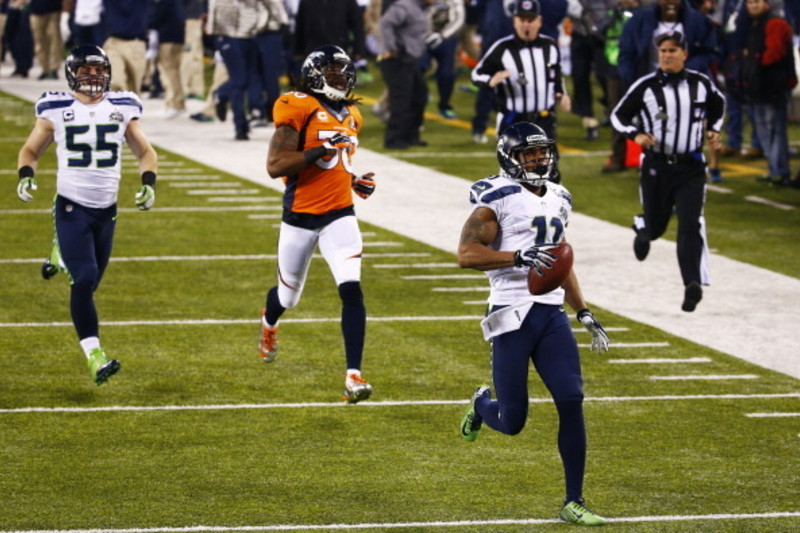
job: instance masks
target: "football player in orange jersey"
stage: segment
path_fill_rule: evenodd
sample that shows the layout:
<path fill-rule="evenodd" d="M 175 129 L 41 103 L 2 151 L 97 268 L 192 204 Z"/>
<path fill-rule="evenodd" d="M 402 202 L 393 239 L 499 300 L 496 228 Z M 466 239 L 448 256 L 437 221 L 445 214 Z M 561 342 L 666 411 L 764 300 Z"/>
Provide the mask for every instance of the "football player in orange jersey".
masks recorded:
<path fill-rule="evenodd" d="M 353 192 L 366 200 L 376 187 L 372 172 L 359 176 L 354 173 L 350 162 L 358 146 L 357 135 L 362 126 L 362 116 L 351 97 L 356 75 L 352 60 L 340 47 L 327 45 L 313 50 L 303 63 L 300 80 L 301 92 L 287 92 L 276 101 L 273 112 L 276 130 L 270 142 L 266 169 L 272 178 L 281 177 L 285 183 L 282 220 L 278 246 L 278 284 L 268 291 L 261 323 L 260 354 L 264 362 L 272 362 L 277 355 L 277 336 L 278 320 L 285 311 L 296 306 L 302 293 L 313 252 L 318 245 L 334 277 L 342 303 L 341 325 L 345 343 L 346 369 L 344 400 L 354 404 L 370 397 L 373 388 L 360 376 L 366 321 L 366 313 L 360 281 L 361 269 L 362 239 L 353 207 Z"/>

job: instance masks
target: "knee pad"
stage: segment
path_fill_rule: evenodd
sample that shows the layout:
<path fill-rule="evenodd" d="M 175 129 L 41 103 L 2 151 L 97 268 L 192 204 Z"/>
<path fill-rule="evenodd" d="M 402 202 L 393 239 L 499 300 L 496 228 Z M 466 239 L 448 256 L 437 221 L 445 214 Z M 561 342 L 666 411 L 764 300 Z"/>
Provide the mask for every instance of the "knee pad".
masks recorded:
<path fill-rule="evenodd" d="M 363 306 L 363 294 L 360 283 L 359 281 L 348 281 L 350 282 L 345 282 L 338 286 L 339 295 L 342 301 L 345 306 Z"/>

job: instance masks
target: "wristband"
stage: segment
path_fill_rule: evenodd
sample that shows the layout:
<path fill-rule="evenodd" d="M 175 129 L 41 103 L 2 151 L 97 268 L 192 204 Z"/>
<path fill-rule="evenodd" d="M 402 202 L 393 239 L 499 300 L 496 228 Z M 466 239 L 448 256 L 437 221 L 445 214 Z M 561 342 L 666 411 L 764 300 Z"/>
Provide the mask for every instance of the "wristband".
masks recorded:
<path fill-rule="evenodd" d="M 310 165 L 319 159 L 327 155 L 328 151 L 324 146 L 321 145 L 305 151 L 303 153 L 306 164 Z"/>
<path fill-rule="evenodd" d="M 148 185 L 155 188 L 156 176 L 155 172 L 151 171 L 144 171 L 141 175 L 141 181 L 143 185 Z"/>
<path fill-rule="evenodd" d="M 27 178 L 32 178 L 35 174 L 33 168 L 30 166 L 26 165 L 18 168 L 18 175 L 20 180 Z"/>
<path fill-rule="evenodd" d="M 592 315 L 591 311 L 587 308 L 584 308 L 577 312 L 576 317 L 578 321 L 582 321 L 581 320 L 582 317 L 588 315 Z"/>
<path fill-rule="evenodd" d="M 522 263 L 521 250 L 516 250 L 518 251 L 515 251 L 513 260 L 514 262 L 514 266 L 518 268 L 522 267 L 523 265 Z"/>

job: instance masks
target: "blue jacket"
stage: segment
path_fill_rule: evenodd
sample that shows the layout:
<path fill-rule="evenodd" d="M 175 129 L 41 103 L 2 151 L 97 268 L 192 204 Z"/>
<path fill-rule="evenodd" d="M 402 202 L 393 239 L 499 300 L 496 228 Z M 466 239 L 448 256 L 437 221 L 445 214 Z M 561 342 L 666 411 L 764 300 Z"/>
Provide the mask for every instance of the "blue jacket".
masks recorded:
<path fill-rule="evenodd" d="M 618 68 L 620 77 L 627 88 L 638 78 L 655 70 L 650 61 L 650 52 L 654 46 L 653 34 L 658 25 L 658 6 L 657 4 L 637 9 L 631 18 L 625 25 L 619 41 L 620 50 Z M 688 44 L 688 58 L 686 62 L 687 68 L 709 74 L 709 65 L 718 53 L 716 33 L 706 16 L 691 8 L 687 0 L 682 1 L 680 17 Z"/>
<path fill-rule="evenodd" d="M 147 40 L 148 18 L 151 0 L 103 0 L 104 14 L 108 36 L 130 40 L 134 39 Z"/>
<path fill-rule="evenodd" d="M 149 28 L 158 31 L 159 43 L 176 43 L 183 44 L 185 40 L 185 22 L 186 18 L 183 0 L 152 0 Z"/>

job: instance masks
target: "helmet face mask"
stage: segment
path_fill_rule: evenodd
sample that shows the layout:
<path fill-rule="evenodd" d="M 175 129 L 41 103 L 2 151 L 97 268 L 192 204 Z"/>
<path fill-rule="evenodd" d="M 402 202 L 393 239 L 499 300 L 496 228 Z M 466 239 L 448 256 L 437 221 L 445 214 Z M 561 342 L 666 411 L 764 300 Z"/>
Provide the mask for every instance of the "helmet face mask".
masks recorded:
<path fill-rule="evenodd" d="M 83 44 L 72 50 L 65 63 L 65 74 L 70 90 L 93 97 L 109 91 L 111 78 L 111 67 L 109 59 L 103 50 L 99 46 Z"/>
<path fill-rule="evenodd" d="M 503 173 L 508 177 L 518 182 L 536 187 L 544 186 L 554 176 L 555 160 L 555 141 L 549 139 L 541 128 L 531 123 L 523 122 L 508 127 L 499 138 L 497 148 L 497 157 Z"/>
<path fill-rule="evenodd" d="M 308 55 L 301 68 L 301 86 L 306 91 L 322 95 L 332 101 L 339 101 L 347 99 L 355 86 L 356 74 L 353 62 L 343 49 L 337 46 L 328 45 L 317 48 Z"/>

